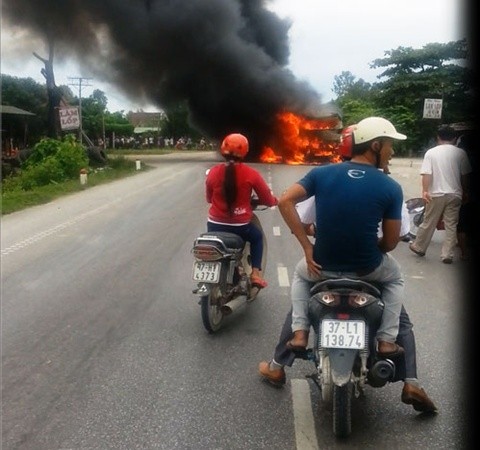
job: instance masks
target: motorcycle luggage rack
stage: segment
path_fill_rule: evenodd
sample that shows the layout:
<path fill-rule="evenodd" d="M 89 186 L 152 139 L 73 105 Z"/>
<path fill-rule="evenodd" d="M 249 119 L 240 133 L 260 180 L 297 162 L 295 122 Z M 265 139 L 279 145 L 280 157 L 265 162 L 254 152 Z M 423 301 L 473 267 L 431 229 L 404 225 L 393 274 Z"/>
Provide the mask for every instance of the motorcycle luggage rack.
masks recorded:
<path fill-rule="evenodd" d="M 245 243 L 241 237 L 233 233 L 225 232 L 208 232 L 202 234 L 195 240 L 195 244 L 207 244 L 212 241 L 220 245 L 222 249 L 226 252 L 237 252 L 241 251 L 244 247 Z"/>

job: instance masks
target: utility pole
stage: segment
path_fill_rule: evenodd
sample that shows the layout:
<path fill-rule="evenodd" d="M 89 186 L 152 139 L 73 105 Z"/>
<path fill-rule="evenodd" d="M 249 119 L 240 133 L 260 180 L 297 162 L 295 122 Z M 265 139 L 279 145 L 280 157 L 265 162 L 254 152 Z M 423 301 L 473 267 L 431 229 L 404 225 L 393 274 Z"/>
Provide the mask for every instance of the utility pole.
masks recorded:
<path fill-rule="evenodd" d="M 85 87 L 92 86 L 89 82 L 93 78 L 79 77 L 67 77 L 71 82 L 68 84 L 78 88 L 79 92 L 79 141 L 81 145 L 83 140 L 82 115 L 82 87 L 85 86 Z"/>

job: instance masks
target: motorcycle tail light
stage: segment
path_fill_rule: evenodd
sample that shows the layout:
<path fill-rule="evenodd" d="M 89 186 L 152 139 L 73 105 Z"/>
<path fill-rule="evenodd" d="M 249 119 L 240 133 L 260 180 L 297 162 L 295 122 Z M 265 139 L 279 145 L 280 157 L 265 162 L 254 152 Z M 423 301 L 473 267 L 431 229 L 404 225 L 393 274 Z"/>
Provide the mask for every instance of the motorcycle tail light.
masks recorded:
<path fill-rule="evenodd" d="M 324 292 L 320 293 L 320 301 L 324 304 L 330 307 L 334 307 L 339 305 L 341 301 L 341 296 L 339 293 L 326 291 L 328 292 Z"/>
<path fill-rule="evenodd" d="M 336 315 L 337 319 L 342 320 L 346 320 L 350 319 L 350 314 L 346 313 L 339 313 Z"/>
<path fill-rule="evenodd" d="M 215 261 L 221 259 L 223 255 L 215 246 L 205 245 L 196 245 L 192 250 L 194 257 L 200 260 L 205 261 Z"/>
<path fill-rule="evenodd" d="M 372 303 L 376 300 L 374 296 L 361 292 L 357 292 L 349 294 L 348 299 L 348 304 L 353 308 L 359 308 L 364 307 Z"/>

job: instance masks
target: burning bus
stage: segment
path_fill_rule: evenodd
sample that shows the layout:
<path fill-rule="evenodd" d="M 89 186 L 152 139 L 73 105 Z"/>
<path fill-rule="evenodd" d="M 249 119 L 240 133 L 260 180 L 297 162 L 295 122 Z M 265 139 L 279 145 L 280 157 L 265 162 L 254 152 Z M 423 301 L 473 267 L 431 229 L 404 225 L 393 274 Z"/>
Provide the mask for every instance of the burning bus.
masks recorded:
<path fill-rule="evenodd" d="M 341 162 L 341 156 L 337 150 L 341 140 L 342 121 L 339 114 L 333 113 L 320 117 L 313 117 L 306 115 L 296 114 L 292 112 L 282 112 L 277 114 L 273 132 L 268 143 L 264 145 L 260 153 L 259 160 L 268 163 L 301 164 L 323 164 Z"/>

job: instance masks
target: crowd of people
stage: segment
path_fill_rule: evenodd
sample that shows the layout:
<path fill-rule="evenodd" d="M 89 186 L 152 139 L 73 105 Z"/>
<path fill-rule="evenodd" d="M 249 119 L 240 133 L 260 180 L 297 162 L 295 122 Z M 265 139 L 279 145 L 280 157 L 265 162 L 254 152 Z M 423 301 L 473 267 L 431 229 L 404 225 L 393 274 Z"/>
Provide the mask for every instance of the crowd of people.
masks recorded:
<path fill-rule="evenodd" d="M 114 136 L 113 138 L 105 137 L 105 140 L 101 138 L 96 140 L 96 145 L 102 148 L 125 149 L 135 149 L 174 148 L 178 150 L 213 150 L 216 148 L 215 144 L 204 137 L 202 137 L 198 140 L 194 140 L 191 138 L 186 136 L 182 136 L 176 139 L 172 137 L 157 136 L 149 134 L 139 134 L 134 136 Z"/>

